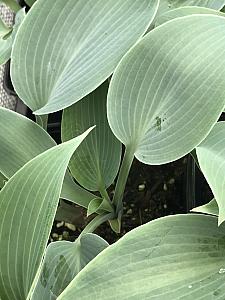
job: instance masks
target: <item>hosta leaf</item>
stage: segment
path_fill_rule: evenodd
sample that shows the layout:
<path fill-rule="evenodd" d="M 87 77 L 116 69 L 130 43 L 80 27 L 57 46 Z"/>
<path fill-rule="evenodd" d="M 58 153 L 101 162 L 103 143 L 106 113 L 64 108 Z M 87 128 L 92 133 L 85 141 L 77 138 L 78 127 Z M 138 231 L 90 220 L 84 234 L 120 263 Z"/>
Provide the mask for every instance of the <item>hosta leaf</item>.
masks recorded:
<path fill-rule="evenodd" d="M 158 16 L 159 15 L 169 10 L 181 7 L 188 6 L 197 6 L 209 8 L 213 9 L 218 10 L 222 9 L 225 4 L 225 0 L 161 0 L 158 12 Z"/>
<path fill-rule="evenodd" d="M 93 92 L 77 103 L 64 110 L 62 125 L 62 140 L 65 141 L 70 139 L 78 135 L 91 126 L 96 125 L 95 129 L 87 138 L 78 150 L 74 154 L 70 162 L 69 167 L 72 174 L 81 185 L 90 190 L 95 191 L 99 191 L 103 190 L 112 184 L 117 174 L 119 168 L 121 156 L 121 144 L 114 136 L 108 124 L 106 113 L 106 102 L 108 87 L 108 83 L 107 81 Z"/>
<path fill-rule="evenodd" d="M 0 298 L 6 300 L 23 300 L 27 297 L 40 264 L 45 250 L 57 207 L 63 180 L 69 160 L 76 149 L 89 132 L 90 129 L 82 135 L 68 142 L 52 148 L 37 156 L 23 167 L 10 178 L 0 193 L 0 220 L 0 238 L 1 242 L 0 253 Z"/>
<path fill-rule="evenodd" d="M 7 179 L 1 172 L 0 175 L 0 189 L 2 189 L 5 184 L 7 180 Z"/>
<path fill-rule="evenodd" d="M 0 171 L 8 178 L 9 178 L 26 163 L 39 154 L 56 145 L 53 139 L 40 127 L 35 123 L 28 119 L 16 113 L 4 108 L 0 108 Z M 83 189 L 73 182 L 71 177 L 68 172 L 65 177 L 61 197 L 74 202 L 82 206 L 87 207 L 89 203 L 95 196 Z"/>
<path fill-rule="evenodd" d="M 36 1 L 37 0 L 25 0 L 26 3 L 31 7 Z"/>
<path fill-rule="evenodd" d="M 155 22 L 155 26 L 158 26 L 168 21 L 176 18 L 194 14 L 212 14 L 216 15 L 225 16 L 225 14 L 219 11 L 202 7 L 192 6 L 188 6 L 186 7 L 181 7 L 176 9 L 170 10 L 162 14 L 157 17 Z"/>
<path fill-rule="evenodd" d="M 176 7 L 187 6 L 198 6 L 205 7 L 217 10 L 220 10 L 225 4 L 225 0 L 166 0 L 166 1 L 171 3 L 171 7 L 178 8 Z"/>
<path fill-rule="evenodd" d="M 153 19 L 158 7 L 158 0 L 101 0 L 96 1 L 90 0 L 39 0 L 32 8 L 26 18 L 17 36 L 13 53 L 11 73 L 14 87 L 21 99 L 37 114 L 46 114 L 67 107 L 81 99 L 95 89 L 109 77 L 122 57 L 129 49 L 145 32 Z"/>
<path fill-rule="evenodd" d="M 216 295 L 220 299 L 224 299 L 225 295 L 224 281 L 225 277 L 225 241 L 224 226 L 218 229 L 216 216 L 195 215 L 181 215 L 171 216 L 159 219 L 137 228 L 128 233 L 116 243 L 110 246 L 89 263 L 75 278 L 63 293 L 59 296 L 58 300 L 90 299 L 90 295 L 92 300 L 129 299 L 135 300 L 144 299 L 160 300 L 165 299 L 172 300 L 177 299 L 188 300 L 193 299 L 197 300 L 199 299 L 212 300 Z"/>
<path fill-rule="evenodd" d="M 108 212 L 114 212 L 113 206 L 112 205 L 108 200 L 99 198 L 94 198 L 89 204 L 87 211 L 87 216 L 88 216 L 94 213 L 102 214 Z"/>
<path fill-rule="evenodd" d="M 24 19 L 25 17 L 25 11 L 26 10 L 22 9 L 16 14 L 15 20 L 15 24 L 13 28 L 8 32 L 8 35 L 2 36 L 0 39 L 0 65 L 4 64 L 10 59 L 11 55 L 12 48 L 14 40 L 20 25 Z"/>
<path fill-rule="evenodd" d="M 192 15 L 167 22 L 150 32 L 123 57 L 114 74 L 110 83 L 107 105 L 107 113 L 110 126 L 116 137 L 134 152 L 137 159 L 148 164 L 160 164 L 169 162 L 177 159 L 188 153 L 205 138 L 218 118 L 224 107 L 225 101 L 225 70 L 222 65 L 225 60 L 225 18 L 212 15 Z"/>
<path fill-rule="evenodd" d="M 32 300 L 47 300 L 51 299 L 51 295 L 59 296 L 67 286 L 81 270 L 86 265 L 96 256 L 109 245 L 107 242 L 98 236 L 94 234 L 85 234 L 78 239 L 74 242 L 64 241 L 51 243 L 48 247 L 46 253 L 41 274 L 33 295 Z"/>
<path fill-rule="evenodd" d="M 196 151 L 201 170 L 203 173 L 208 183 L 211 188 L 218 205 L 219 209 L 219 224 L 225 220 L 225 122 L 220 122 L 214 125 L 212 130 L 206 138 L 196 149 Z"/>
<path fill-rule="evenodd" d="M 191 210 L 194 212 L 198 212 L 202 213 L 209 214 L 217 216 L 219 215 L 219 210 L 218 205 L 215 199 L 212 199 L 210 202 L 204 205 L 196 207 L 193 209 Z"/>

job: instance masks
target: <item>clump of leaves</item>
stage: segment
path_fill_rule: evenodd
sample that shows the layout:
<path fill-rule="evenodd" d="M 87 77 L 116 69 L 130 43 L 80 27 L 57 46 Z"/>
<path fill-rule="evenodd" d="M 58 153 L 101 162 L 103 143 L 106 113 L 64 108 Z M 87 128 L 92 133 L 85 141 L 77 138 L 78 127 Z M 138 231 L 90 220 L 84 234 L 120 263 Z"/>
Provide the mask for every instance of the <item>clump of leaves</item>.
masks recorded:
<path fill-rule="evenodd" d="M 217 121 L 225 106 L 225 17 L 220 11 L 225 1 L 160 1 L 154 0 L 82 1 L 37 0 L 27 2 L 31 9 L 16 30 L 2 26 L 3 38 L 11 32 L 13 45 L 10 51 L 12 82 L 18 95 L 36 116 L 37 123 L 4 108 L 0 108 L 0 202 L 1 206 L 0 215 L 0 296 L 1 300 L 48 299 L 165 299 L 210 299 L 217 296 L 221 299 L 225 297 L 224 280 L 225 271 L 224 204 L 224 149 L 225 123 Z M 215 197 L 208 205 L 194 209 L 205 214 L 192 214 L 164 217 L 134 229 L 112 246 L 92 232 L 101 224 L 108 221 L 114 231 L 119 232 L 123 210 L 123 195 L 127 179 L 134 157 L 145 164 L 158 165 L 176 160 L 193 150 L 196 149 L 199 166 L 212 189 Z M 74 242 L 62 241 L 47 243 L 60 198 L 77 204 L 87 209 L 87 214 L 95 216 Z M 63 109 L 62 130 L 62 144 L 57 145 L 45 130 L 49 113 L 55 112 Z M 20 14 L 25 13 L 12 1 L 3 1 Z M 107 189 L 116 180 L 115 193 L 111 199 Z M 122 144 L 125 150 L 122 157 Z"/>

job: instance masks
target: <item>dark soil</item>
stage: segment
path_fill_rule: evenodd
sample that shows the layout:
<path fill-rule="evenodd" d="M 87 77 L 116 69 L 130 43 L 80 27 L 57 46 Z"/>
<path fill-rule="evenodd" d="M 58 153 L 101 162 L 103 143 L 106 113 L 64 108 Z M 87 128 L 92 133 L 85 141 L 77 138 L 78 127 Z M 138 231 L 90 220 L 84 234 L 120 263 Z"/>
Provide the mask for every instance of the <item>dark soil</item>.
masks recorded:
<path fill-rule="evenodd" d="M 100 226 L 95 232 L 105 239 L 111 244 L 117 240 L 126 233 L 138 226 L 155 219 L 168 215 L 182 213 L 186 213 L 188 208 L 191 208 L 188 202 L 190 196 L 193 197 L 197 195 L 196 206 L 208 202 L 212 197 L 210 190 L 201 173 L 196 168 L 197 177 L 194 181 L 196 188 L 193 195 L 189 195 L 187 191 L 187 182 L 194 179 L 187 176 L 187 166 L 189 158 L 187 156 L 177 161 L 159 166 L 151 166 L 145 165 L 135 160 L 128 179 L 124 196 L 124 214 L 122 220 L 122 229 L 120 234 L 114 233 L 109 225 L 105 223 Z M 85 210 L 82 210 L 82 218 L 78 220 L 78 225 L 70 231 L 63 223 L 55 222 L 52 233 L 55 237 L 51 236 L 51 240 L 65 239 L 74 240 L 80 233 L 82 229 L 88 221 L 85 215 Z M 113 191 L 113 186 L 111 190 Z"/>

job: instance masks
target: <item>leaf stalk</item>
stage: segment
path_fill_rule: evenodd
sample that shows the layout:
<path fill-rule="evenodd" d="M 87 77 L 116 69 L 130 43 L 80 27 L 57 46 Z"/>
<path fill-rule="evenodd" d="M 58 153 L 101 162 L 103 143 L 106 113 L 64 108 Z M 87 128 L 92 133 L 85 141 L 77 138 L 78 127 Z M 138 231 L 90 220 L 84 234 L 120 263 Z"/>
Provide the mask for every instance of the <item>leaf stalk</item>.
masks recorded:
<path fill-rule="evenodd" d="M 134 157 L 134 151 L 132 147 L 126 147 L 125 153 L 123 159 L 116 185 L 115 192 L 113 199 L 113 204 L 115 205 L 117 216 L 122 211 L 123 207 L 123 202 L 122 204 L 123 196 L 127 180 L 129 173 Z"/>
<path fill-rule="evenodd" d="M 89 223 L 87 225 L 81 233 L 79 237 L 80 239 L 81 237 L 81 236 L 87 233 L 91 233 L 95 231 L 101 224 L 109 220 L 114 218 L 115 217 L 113 212 L 111 213 L 100 215 L 98 215 Z"/>

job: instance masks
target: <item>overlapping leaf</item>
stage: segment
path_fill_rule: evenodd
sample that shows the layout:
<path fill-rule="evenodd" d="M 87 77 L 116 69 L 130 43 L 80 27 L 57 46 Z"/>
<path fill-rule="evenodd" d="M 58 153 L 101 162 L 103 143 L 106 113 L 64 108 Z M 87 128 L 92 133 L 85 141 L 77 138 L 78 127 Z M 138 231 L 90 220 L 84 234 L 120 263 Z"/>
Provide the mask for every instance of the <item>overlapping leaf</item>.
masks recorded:
<path fill-rule="evenodd" d="M 175 8 L 183 6 L 198 6 L 205 7 L 217 10 L 220 10 L 225 4 L 225 0 L 165 0 L 171 4 L 171 7 Z"/>
<path fill-rule="evenodd" d="M 107 105 L 107 111 L 109 123 L 113 132 L 120 141 L 124 143 L 127 148 L 134 152 L 137 159 L 148 164 L 160 164 L 169 162 L 177 159 L 188 153 L 205 138 L 217 120 L 224 107 L 225 101 L 225 70 L 222 65 L 225 60 L 225 19 L 221 17 L 212 15 L 194 15 L 175 19 L 166 23 L 150 32 L 124 56 L 113 75 L 109 89 Z"/>
<path fill-rule="evenodd" d="M 133 230 L 127 234 L 117 242 L 110 246 L 89 263 L 75 278 L 58 299 L 61 300 L 90 299 L 90 295 L 92 300 L 129 299 L 135 300 L 144 299 L 158 300 L 165 299 L 171 300 L 178 299 L 188 300 L 193 299 L 216 299 L 216 295 L 219 299 L 225 298 L 225 287 L 224 283 L 225 275 L 225 241 L 224 226 L 218 229 L 216 217 L 192 214 L 194 215 L 179 215 L 161 218 L 139 227 Z"/>
<path fill-rule="evenodd" d="M 225 0 L 161 0 L 158 12 L 158 15 L 160 15 L 164 13 L 169 10 L 175 9 L 180 7 L 189 6 L 195 6 L 204 7 L 212 9 L 218 10 L 222 9 L 225 4 Z"/>
<path fill-rule="evenodd" d="M 25 0 L 26 3 L 31 7 L 36 1 L 37 0 Z"/>
<path fill-rule="evenodd" d="M 39 267 L 48 239 L 56 211 L 64 177 L 69 160 L 75 150 L 86 136 L 90 130 L 68 142 L 52 148 L 39 155 L 29 162 L 11 177 L 0 193 L 0 220 L 0 238 L 1 242 L 0 253 L 0 298 L 6 300 L 24 300 L 28 295 L 37 271 Z"/>
<path fill-rule="evenodd" d="M 43 269 L 31 300 L 48 300 L 52 298 L 54 294 L 55 298 L 60 295 L 67 286 L 82 269 L 95 257 L 103 250 L 108 246 L 107 242 L 98 236 L 94 234 L 84 234 L 78 239 L 74 242 L 63 241 L 51 243 L 48 247 L 47 250 L 43 265 Z"/>
<path fill-rule="evenodd" d="M 193 209 L 191 210 L 194 212 L 198 212 L 202 213 L 209 214 L 217 216 L 219 215 L 219 210 L 218 205 L 215 199 L 212 199 L 210 202 L 204 205 L 196 207 Z"/>
<path fill-rule="evenodd" d="M 185 7 L 181 7 L 176 9 L 170 10 L 164 13 L 159 15 L 159 17 L 157 17 L 155 22 L 155 26 L 158 26 L 168 21 L 176 18 L 194 14 L 212 14 L 222 16 L 223 16 L 224 18 L 225 14 L 219 11 L 203 7 L 192 6 L 189 6 Z"/>
<path fill-rule="evenodd" d="M 16 113 L 4 108 L 0 108 L 0 171 L 8 178 L 9 178 L 26 163 L 39 154 L 56 145 L 53 139 L 40 127 L 35 123 L 28 119 Z M 72 201 L 87 208 L 89 203 L 95 196 L 83 189 L 73 182 L 71 177 L 68 172 L 65 177 L 65 178 L 61 195 L 62 198 Z"/>
<path fill-rule="evenodd" d="M 145 32 L 153 19 L 158 7 L 158 0 L 100 0 L 96 1 L 90 0 L 43 0 L 39 0 L 31 9 L 17 36 L 12 56 L 12 63 L 11 74 L 14 87 L 21 99 L 37 114 L 46 114 L 67 107 L 81 99 L 95 89 L 109 77 L 122 57 L 129 49 Z"/>
<path fill-rule="evenodd" d="M 117 174 L 119 168 L 121 156 L 121 144 L 114 136 L 108 124 L 106 113 L 106 102 L 108 87 L 108 83 L 107 81 L 93 92 L 77 103 L 64 110 L 62 126 L 62 140 L 65 141 L 70 139 L 78 135 L 91 126 L 96 125 L 95 129 L 85 140 L 73 156 L 70 162 L 69 167 L 72 174 L 81 185 L 90 190 L 95 191 L 101 191 L 111 185 Z"/>
<path fill-rule="evenodd" d="M 5 176 L 1 173 L 0 174 L 0 189 L 2 189 L 5 184 L 7 180 Z"/>
<path fill-rule="evenodd" d="M 196 151 L 201 170 L 203 173 L 207 181 L 211 188 L 218 205 L 219 209 L 219 224 L 225 220 L 225 122 L 218 122 L 214 127 L 210 133 L 207 137 L 196 149 Z"/>

